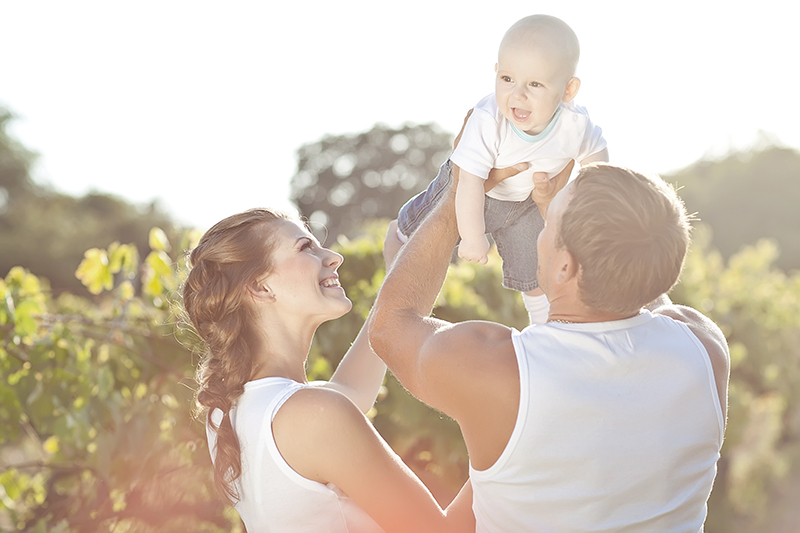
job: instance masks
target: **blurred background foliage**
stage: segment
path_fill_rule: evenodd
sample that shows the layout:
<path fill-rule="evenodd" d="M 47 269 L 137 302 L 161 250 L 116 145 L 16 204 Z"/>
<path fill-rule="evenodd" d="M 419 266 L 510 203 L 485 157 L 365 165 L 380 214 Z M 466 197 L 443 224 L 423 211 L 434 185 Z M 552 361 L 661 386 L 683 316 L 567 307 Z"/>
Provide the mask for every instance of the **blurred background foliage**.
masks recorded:
<path fill-rule="evenodd" d="M 156 204 L 142 207 L 97 192 L 77 199 L 34 184 L 28 173 L 35 156 L 5 133 L 10 113 L 0 112 L 0 501 L 0 531 L 65 532 L 242 532 L 237 515 L 214 496 L 203 424 L 191 419 L 193 379 L 197 339 L 182 324 L 175 306 L 177 290 L 185 273 L 184 254 L 198 239 L 199 232 L 175 226 Z M 729 424 L 706 526 L 708 533 L 796 532 L 800 494 L 800 273 L 800 216 L 794 204 L 800 195 L 800 154 L 782 147 L 768 146 L 710 161 L 703 161 L 665 178 L 678 185 L 690 211 L 698 212 L 694 241 L 682 278 L 671 297 L 705 312 L 721 326 L 730 343 L 732 359 Z M 383 278 L 381 247 L 387 222 L 410 196 L 424 188 L 448 153 L 452 135 L 433 125 L 407 125 L 396 130 L 380 125 L 361 135 L 331 136 L 300 148 L 291 194 L 303 215 L 329 228 L 328 244 L 345 256 L 340 278 L 355 306 L 349 315 L 320 327 L 308 360 L 310 378 L 327 378 L 362 324 Z M 467 476 L 467 457 L 457 424 L 416 401 L 388 374 L 383 394 L 369 415 L 380 432 L 445 504 Z M 528 320 L 516 293 L 501 288 L 500 259 L 493 253 L 488 267 L 455 261 L 437 304 L 436 315 L 448 320 L 489 319 L 522 329 Z"/>

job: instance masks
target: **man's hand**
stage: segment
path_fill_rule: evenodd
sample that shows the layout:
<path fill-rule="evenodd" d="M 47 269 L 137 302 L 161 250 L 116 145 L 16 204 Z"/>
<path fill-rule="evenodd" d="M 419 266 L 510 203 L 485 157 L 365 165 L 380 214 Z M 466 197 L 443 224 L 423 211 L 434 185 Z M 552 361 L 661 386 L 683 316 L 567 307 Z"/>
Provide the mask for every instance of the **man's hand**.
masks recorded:
<path fill-rule="evenodd" d="M 543 218 L 545 218 L 546 212 L 550 202 L 561 189 L 566 185 L 575 163 L 572 159 L 561 172 L 552 178 L 548 179 L 546 173 L 540 172 L 534 173 L 533 178 L 535 187 L 531 194 L 532 199 L 536 204 Z"/>

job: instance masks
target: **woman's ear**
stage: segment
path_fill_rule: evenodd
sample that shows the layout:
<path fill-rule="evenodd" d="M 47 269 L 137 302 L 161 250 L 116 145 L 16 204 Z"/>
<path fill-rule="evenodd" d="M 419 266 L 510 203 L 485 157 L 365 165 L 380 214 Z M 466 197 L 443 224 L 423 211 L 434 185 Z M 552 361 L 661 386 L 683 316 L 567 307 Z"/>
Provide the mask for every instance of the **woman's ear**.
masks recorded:
<path fill-rule="evenodd" d="M 262 301 L 274 301 L 275 297 L 274 292 L 270 289 L 268 285 L 262 282 L 255 282 L 247 286 L 248 290 L 251 295 L 255 300 Z"/>

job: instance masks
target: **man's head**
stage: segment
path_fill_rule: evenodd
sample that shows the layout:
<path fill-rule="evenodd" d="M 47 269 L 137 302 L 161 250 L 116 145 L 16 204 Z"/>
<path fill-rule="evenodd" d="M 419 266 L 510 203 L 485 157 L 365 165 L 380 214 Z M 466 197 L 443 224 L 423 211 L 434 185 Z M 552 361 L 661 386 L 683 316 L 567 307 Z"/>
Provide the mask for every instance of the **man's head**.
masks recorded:
<path fill-rule="evenodd" d="M 540 133 L 547 127 L 560 103 L 572 100 L 579 89 L 580 81 L 574 76 L 579 56 L 579 44 L 576 36 L 568 25 L 555 17 L 544 15 L 533 15 L 517 21 L 506 33 L 501 42 L 498 55 L 495 95 L 499 107 L 504 116 L 519 129 L 533 135 Z"/>
<path fill-rule="evenodd" d="M 579 300 L 590 308 L 622 315 L 631 315 L 673 287 L 679 276 L 690 240 L 690 226 L 684 205 L 672 187 L 658 177 L 649 177 L 631 170 L 608 164 L 593 164 L 581 169 L 576 179 L 559 192 L 548 209 L 546 227 L 539 238 L 540 280 L 546 293 L 558 273 L 560 257 L 568 253 L 577 265 L 577 287 Z"/>

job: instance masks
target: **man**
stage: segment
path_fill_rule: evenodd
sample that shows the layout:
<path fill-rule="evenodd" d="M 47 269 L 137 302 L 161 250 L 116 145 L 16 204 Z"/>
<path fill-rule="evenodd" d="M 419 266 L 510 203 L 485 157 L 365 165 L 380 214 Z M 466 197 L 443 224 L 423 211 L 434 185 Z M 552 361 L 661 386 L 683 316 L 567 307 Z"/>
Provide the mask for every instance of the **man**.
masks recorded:
<path fill-rule="evenodd" d="M 664 295 L 677 281 L 689 243 L 689 226 L 683 204 L 664 181 L 607 164 L 587 166 L 553 198 L 547 210 L 545 227 L 538 239 L 539 281 L 551 304 L 548 324 L 527 327 L 521 333 L 496 323 L 475 321 L 453 324 L 430 317 L 458 235 L 453 209 L 454 187 L 406 244 L 389 273 L 375 303 L 369 336 L 374 350 L 414 396 L 458 421 L 468 450 L 477 532 L 572 531 L 658 532 L 702 530 L 723 438 L 729 367 L 727 344 L 719 328 L 695 310 L 671 304 Z"/>

